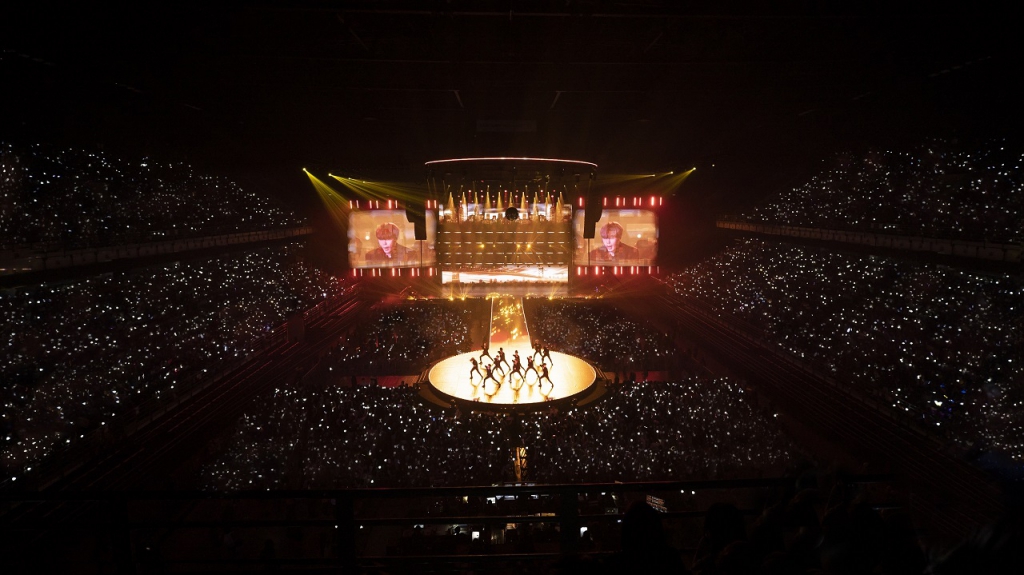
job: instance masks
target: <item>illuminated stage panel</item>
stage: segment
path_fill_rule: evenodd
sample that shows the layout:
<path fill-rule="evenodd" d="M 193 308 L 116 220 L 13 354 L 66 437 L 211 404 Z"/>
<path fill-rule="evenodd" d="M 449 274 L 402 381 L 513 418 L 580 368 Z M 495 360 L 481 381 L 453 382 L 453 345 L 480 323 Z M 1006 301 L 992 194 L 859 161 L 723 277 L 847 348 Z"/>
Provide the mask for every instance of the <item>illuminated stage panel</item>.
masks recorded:
<path fill-rule="evenodd" d="M 470 380 L 471 363 L 470 358 L 479 358 L 481 351 L 476 351 L 453 356 L 435 364 L 429 373 L 429 382 L 435 390 L 452 398 L 489 404 L 495 407 L 542 403 L 551 400 L 565 399 L 586 392 L 596 381 L 596 370 L 582 359 L 557 352 L 551 352 L 553 363 L 549 373 L 554 384 L 553 388 L 545 379 L 539 389 L 536 383 L 537 375 L 532 371 L 528 373 L 526 381 L 518 392 L 511 388 L 519 385 L 518 375 L 511 376 L 515 385 L 510 384 L 508 375 L 495 374 L 503 384 L 498 388 L 493 381 L 488 381 L 484 387 L 480 385 L 481 377 L 475 374 Z M 515 348 L 525 358 L 534 351 L 527 346 L 516 348 L 505 347 L 506 354 L 510 358 Z"/>
<path fill-rule="evenodd" d="M 510 266 L 502 269 L 486 270 L 480 270 L 468 269 L 460 271 L 442 271 L 442 284 L 463 283 L 467 284 L 482 283 L 528 283 L 533 282 L 568 283 L 568 269 L 564 265 L 560 267 L 552 266 Z"/>

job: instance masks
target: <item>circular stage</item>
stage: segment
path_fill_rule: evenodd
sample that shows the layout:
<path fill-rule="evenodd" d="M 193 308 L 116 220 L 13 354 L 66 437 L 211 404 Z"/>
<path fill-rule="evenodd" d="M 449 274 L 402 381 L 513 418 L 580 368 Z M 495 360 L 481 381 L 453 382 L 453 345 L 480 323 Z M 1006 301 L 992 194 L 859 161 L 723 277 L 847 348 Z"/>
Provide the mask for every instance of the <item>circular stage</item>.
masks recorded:
<path fill-rule="evenodd" d="M 457 355 L 440 361 L 431 368 L 428 375 L 429 383 L 435 393 L 446 399 L 473 402 L 496 408 L 525 407 L 540 407 L 548 402 L 565 400 L 583 395 L 590 391 L 597 378 L 596 370 L 583 359 L 557 352 L 551 352 L 551 364 L 549 370 L 550 384 L 546 378 L 538 383 L 538 374 L 532 369 L 523 380 L 516 374 L 509 374 L 510 368 L 503 364 L 504 374 L 497 370 L 494 374 L 500 385 L 493 380 L 484 380 L 483 376 L 471 372 L 473 368 L 471 358 L 480 360 L 481 350 Z M 518 350 L 525 366 L 526 360 L 533 352 L 533 348 L 509 347 L 505 349 L 507 361 L 511 364 L 513 352 Z M 480 374 L 486 374 L 483 363 L 491 363 L 485 358 L 479 369 Z M 495 355 L 497 348 L 491 347 L 491 356 Z"/>

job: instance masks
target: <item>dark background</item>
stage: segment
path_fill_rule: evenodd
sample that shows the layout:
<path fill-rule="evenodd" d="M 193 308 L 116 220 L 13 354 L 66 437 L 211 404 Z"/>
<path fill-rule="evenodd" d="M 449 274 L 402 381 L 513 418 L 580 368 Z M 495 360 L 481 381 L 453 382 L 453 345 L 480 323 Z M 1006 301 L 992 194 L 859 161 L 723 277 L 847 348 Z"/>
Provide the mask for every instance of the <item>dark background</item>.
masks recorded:
<path fill-rule="evenodd" d="M 597 162 L 600 175 L 698 169 L 677 194 L 676 207 L 696 218 L 737 210 L 780 189 L 798 184 L 834 151 L 913 145 L 927 136 L 968 140 L 1015 135 L 1021 128 L 1021 51 L 1016 19 L 998 10 L 957 3 L 863 3 L 841 8 L 818 2 L 534 1 L 365 1 L 349 2 L 248 2 L 214 6 L 156 2 L 106 8 L 79 3 L 28 3 L 0 8 L 3 31 L 0 48 L 0 140 L 99 148 L 124 159 L 151 155 L 160 160 L 184 160 L 205 171 L 228 175 L 256 191 L 272 194 L 314 219 L 321 207 L 301 167 L 325 178 L 327 173 L 425 184 L 424 161 L 450 157 L 492 155 L 559 157 Z"/>

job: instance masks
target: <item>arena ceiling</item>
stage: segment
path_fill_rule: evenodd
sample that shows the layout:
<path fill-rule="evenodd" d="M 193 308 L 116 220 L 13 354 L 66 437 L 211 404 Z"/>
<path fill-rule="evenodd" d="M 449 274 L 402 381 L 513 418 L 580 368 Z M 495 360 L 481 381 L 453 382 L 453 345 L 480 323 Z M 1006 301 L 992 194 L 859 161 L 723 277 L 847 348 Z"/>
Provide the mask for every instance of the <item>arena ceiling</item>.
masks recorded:
<path fill-rule="evenodd" d="M 113 150 L 159 154 L 236 172 L 300 175 L 299 167 L 362 176 L 421 178 L 424 161 L 451 157 L 505 155 L 569 158 L 596 162 L 602 173 L 636 173 L 700 167 L 744 174 L 749 185 L 771 186 L 825 151 L 920 137 L 993 135 L 1020 129 L 1020 53 L 1013 19 L 997 12 L 926 2 L 897 8 L 886 2 L 833 10 L 823 3 L 786 2 L 767 8 L 760 2 L 601 1 L 597 0 L 403 1 L 368 0 L 345 2 L 246 2 L 220 6 L 140 3 L 114 11 L 78 3 L 5 7 L 0 74 L 4 77 L 2 130 L 7 138 L 102 145 Z"/>

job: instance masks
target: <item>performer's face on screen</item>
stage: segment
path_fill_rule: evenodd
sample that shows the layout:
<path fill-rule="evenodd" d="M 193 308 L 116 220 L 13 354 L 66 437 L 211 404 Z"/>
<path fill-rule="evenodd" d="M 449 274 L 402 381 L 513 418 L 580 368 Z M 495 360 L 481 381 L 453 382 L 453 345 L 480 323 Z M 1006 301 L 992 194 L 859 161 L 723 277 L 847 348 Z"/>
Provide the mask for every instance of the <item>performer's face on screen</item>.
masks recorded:
<path fill-rule="evenodd" d="M 615 253 L 620 240 L 618 234 L 610 233 L 606 237 L 602 237 L 602 241 L 606 250 L 610 253 Z"/>
<path fill-rule="evenodd" d="M 385 254 L 390 257 L 395 243 L 397 239 L 391 238 L 386 239 L 384 238 L 379 238 L 378 240 L 380 247 Z"/>

